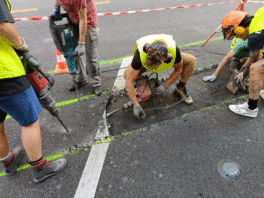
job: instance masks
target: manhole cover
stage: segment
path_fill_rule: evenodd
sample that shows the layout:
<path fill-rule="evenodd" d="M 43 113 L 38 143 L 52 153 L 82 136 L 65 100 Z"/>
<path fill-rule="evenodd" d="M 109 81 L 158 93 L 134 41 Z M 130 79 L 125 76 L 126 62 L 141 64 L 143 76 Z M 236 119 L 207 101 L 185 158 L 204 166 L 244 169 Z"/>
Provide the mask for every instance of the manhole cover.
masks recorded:
<path fill-rule="evenodd" d="M 238 182 L 243 177 L 243 173 L 241 172 L 241 168 L 239 164 L 230 160 L 221 160 L 217 165 L 217 169 L 220 176 L 224 178 L 226 180 L 234 182 Z"/>

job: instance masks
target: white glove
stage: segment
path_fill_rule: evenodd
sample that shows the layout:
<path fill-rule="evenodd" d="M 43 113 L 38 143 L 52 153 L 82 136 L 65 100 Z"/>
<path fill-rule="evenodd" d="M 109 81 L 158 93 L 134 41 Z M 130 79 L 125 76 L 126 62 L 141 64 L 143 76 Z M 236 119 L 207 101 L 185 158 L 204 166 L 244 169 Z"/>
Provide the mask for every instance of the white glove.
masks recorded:
<path fill-rule="evenodd" d="M 218 75 L 213 74 L 208 76 L 203 77 L 203 80 L 206 81 L 211 81 L 212 82 L 216 80 L 217 76 Z"/>
<path fill-rule="evenodd" d="M 159 86 L 155 88 L 156 95 L 164 95 L 166 90 L 168 89 L 168 86 L 163 82 L 161 82 Z"/>
<path fill-rule="evenodd" d="M 78 56 L 81 56 L 85 54 L 85 43 L 78 43 L 77 48 L 76 46 L 75 52 L 78 52 Z"/>
<path fill-rule="evenodd" d="M 239 83 L 243 84 L 243 72 L 240 72 L 236 77 L 235 75 L 235 79 L 237 83 Z"/>

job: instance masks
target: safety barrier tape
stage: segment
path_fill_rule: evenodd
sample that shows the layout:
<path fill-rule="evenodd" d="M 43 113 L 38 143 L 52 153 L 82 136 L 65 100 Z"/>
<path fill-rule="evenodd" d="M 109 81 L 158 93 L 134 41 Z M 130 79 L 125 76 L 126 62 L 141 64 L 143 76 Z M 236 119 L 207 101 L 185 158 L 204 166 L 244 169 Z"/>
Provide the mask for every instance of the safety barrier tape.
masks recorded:
<path fill-rule="evenodd" d="M 207 4 L 202 4 L 194 5 L 182 6 L 172 7 L 162 8 L 152 9 L 142 10 L 130 11 L 112 12 L 102 13 L 98 13 L 97 16 L 107 16 L 120 15 L 129 14 L 140 13 L 154 11 L 167 10 L 178 9 L 189 8 L 200 7 L 216 5 L 227 4 L 235 3 L 240 2 L 242 1 L 237 0 L 236 1 L 224 2 L 215 3 Z M 19 18 L 15 18 L 15 21 L 27 21 L 44 20 L 48 20 L 49 16 L 44 16 L 42 17 L 37 17 Z M 260 1 L 247 1 L 250 3 L 263 3 L 264 5 L 264 2 Z"/>

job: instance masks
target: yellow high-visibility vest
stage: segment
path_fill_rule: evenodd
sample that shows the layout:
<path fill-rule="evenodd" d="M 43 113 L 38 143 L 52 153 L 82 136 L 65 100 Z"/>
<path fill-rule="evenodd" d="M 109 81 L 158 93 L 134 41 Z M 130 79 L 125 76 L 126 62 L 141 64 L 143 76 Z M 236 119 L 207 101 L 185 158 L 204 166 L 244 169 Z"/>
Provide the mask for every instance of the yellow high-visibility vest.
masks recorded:
<path fill-rule="evenodd" d="M 257 10 L 254 16 L 254 17 L 251 22 L 249 26 L 249 35 L 255 32 L 260 31 L 264 29 L 264 7 L 261 7 L 261 8 Z"/>
<path fill-rule="evenodd" d="M 171 35 L 161 34 L 157 34 L 155 35 L 149 35 L 141 38 L 136 41 L 136 46 L 134 50 L 134 55 L 137 49 L 138 50 L 139 50 L 141 62 L 143 66 L 144 67 L 148 70 L 154 72 L 154 73 L 162 71 L 170 68 L 174 66 L 174 64 L 176 57 L 176 43 L 172 36 Z M 169 52 L 172 56 L 173 57 L 170 63 L 167 64 L 167 63 L 162 62 L 161 65 L 156 68 L 149 67 L 146 63 L 147 53 L 144 52 L 143 48 L 146 43 L 147 43 L 151 44 L 156 42 L 157 41 L 162 41 L 167 44 L 168 54 Z"/>

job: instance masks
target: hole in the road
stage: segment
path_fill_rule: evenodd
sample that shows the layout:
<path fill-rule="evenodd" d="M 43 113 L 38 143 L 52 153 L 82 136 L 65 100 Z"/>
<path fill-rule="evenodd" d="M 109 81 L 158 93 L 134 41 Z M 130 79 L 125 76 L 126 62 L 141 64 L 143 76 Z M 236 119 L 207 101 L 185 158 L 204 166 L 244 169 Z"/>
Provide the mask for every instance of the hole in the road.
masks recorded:
<path fill-rule="evenodd" d="M 217 165 L 217 169 L 220 176 L 226 180 L 233 182 L 237 182 L 241 180 L 242 177 L 243 179 L 243 171 L 242 173 L 240 165 L 235 162 L 234 162 L 230 160 L 221 160 Z"/>

